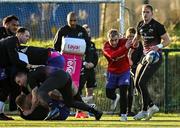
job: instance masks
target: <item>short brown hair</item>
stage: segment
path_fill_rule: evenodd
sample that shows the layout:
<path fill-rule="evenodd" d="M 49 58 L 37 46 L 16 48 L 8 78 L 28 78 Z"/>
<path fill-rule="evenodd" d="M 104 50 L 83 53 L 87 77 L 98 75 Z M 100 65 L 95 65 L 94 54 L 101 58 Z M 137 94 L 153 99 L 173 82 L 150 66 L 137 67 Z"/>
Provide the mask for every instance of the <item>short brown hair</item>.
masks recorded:
<path fill-rule="evenodd" d="M 153 7 L 149 4 L 145 4 L 144 3 L 143 8 L 147 8 L 151 10 L 153 13 Z"/>
<path fill-rule="evenodd" d="M 23 27 L 19 27 L 16 32 L 19 33 L 26 33 L 24 32 L 29 30 Z"/>
<path fill-rule="evenodd" d="M 14 15 L 10 15 L 6 17 L 3 19 L 3 25 L 12 21 L 12 20 L 19 21 L 19 19 Z"/>
<path fill-rule="evenodd" d="M 133 27 L 129 27 L 126 31 L 126 36 L 125 34 L 126 37 L 132 33 L 135 34 L 136 32 L 135 28 Z"/>
<path fill-rule="evenodd" d="M 15 101 L 16 103 L 20 108 L 24 108 L 26 99 L 26 95 L 25 94 L 21 94 L 17 96 Z"/>
<path fill-rule="evenodd" d="M 109 39 L 110 38 L 114 38 L 112 37 L 118 36 L 119 38 L 119 33 L 117 29 L 110 29 L 107 34 L 107 38 Z"/>

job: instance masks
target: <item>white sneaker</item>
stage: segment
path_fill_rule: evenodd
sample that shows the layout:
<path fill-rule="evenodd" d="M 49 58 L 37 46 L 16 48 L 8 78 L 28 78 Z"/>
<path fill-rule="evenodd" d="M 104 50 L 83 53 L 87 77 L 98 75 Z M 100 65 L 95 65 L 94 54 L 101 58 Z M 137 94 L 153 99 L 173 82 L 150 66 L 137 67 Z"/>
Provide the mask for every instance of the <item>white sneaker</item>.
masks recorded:
<path fill-rule="evenodd" d="M 146 120 L 150 120 L 154 114 L 158 112 L 159 110 L 159 108 L 155 105 L 154 105 L 147 110 L 147 115 Z"/>
<path fill-rule="evenodd" d="M 123 121 L 127 121 L 127 115 L 125 114 L 121 114 L 121 119 L 119 120 Z"/>
<path fill-rule="evenodd" d="M 120 99 L 120 95 L 118 94 L 116 94 L 116 99 L 114 100 L 112 100 L 111 105 L 110 109 L 111 107 L 111 110 L 115 110 L 116 107 L 118 102 Z"/>
<path fill-rule="evenodd" d="M 98 108 L 95 106 L 97 105 L 93 103 L 91 104 L 87 104 L 93 108 Z"/>
<path fill-rule="evenodd" d="M 140 111 L 138 114 L 133 117 L 135 120 L 140 120 L 147 117 L 147 111 Z"/>

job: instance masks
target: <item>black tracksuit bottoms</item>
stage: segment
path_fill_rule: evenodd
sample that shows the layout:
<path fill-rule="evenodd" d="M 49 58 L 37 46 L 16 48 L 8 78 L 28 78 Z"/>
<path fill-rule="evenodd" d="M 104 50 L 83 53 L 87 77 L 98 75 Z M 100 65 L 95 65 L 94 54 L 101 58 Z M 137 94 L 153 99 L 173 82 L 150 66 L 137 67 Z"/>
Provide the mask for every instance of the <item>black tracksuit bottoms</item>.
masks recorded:
<path fill-rule="evenodd" d="M 86 111 L 94 113 L 96 113 L 96 110 L 88 105 L 81 101 L 78 101 L 73 98 L 72 91 L 72 86 L 71 88 L 72 81 L 70 75 L 67 73 L 65 73 L 59 72 L 58 71 L 52 75 L 44 81 L 40 87 L 39 86 L 38 94 L 42 100 L 48 103 L 52 102 L 51 101 L 51 98 L 49 97 L 48 92 L 53 90 L 55 89 L 59 90 L 62 95 L 63 99 L 64 99 L 64 103 L 69 107 L 71 107 Z"/>

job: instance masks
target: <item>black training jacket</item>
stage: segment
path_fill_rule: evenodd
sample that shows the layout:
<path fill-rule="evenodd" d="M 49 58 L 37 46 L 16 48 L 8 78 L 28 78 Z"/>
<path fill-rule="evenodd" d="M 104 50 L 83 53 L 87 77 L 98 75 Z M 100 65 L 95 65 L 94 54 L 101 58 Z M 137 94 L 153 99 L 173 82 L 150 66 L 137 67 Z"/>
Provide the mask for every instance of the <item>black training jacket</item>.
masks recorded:
<path fill-rule="evenodd" d="M 65 26 L 59 29 L 54 39 L 54 46 L 55 50 L 60 51 L 61 51 L 62 37 L 78 38 L 83 39 L 86 41 L 86 50 L 85 54 L 89 54 L 87 50 L 90 46 L 90 41 L 88 35 L 86 31 L 82 26 L 78 25 L 76 25 L 76 28 L 72 28 L 67 25 L 65 25 Z"/>
<path fill-rule="evenodd" d="M 0 27 L 0 39 L 6 38 L 6 37 L 14 35 L 13 34 L 13 33 L 5 29 L 5 27 Z"/>
<path fill-rule="evenodd" d="M 31 46 L 26 47 L 28 46 L 22 46 L 19 48 L 21 52 L 22 52 L 28 56 L 29 63 L 35 65 L 46 65 L 47 63 L 48 58 L 48 54 L 50 50 L 47 48 L 43 48 Z"/>
<path fill-rule="evenodd" d="M 26 68 L 27 64 L 26 62 L 22 61 L 19 59 L 18 50 L 19 45 L 20 45 L 17 37 L 13 36 L 10 36 L 4 39 L 0 40 L 0 67 L 7 68 L 5 67 L 13 66 L 13 65 L 18 67 L 21 68 Z"/>

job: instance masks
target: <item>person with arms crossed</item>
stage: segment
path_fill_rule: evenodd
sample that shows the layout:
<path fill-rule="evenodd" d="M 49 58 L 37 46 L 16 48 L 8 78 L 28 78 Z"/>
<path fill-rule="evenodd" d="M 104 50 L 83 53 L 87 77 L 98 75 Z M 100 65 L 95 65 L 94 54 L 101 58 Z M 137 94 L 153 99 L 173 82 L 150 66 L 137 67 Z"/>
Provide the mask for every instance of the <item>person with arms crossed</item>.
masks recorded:
<path fill-rule="evenodd" d="M 150 96 L 150 94 L 148 90 L 147 83 L 154 74 L 158 69 L 160 66 L 162 62 L 162 48 L 163 48 L 169 45 L 170 41 L 169 37 L 163 25 L 154 19 L 153 18 L 153 8 L 150 4 L 146 4 L 142 6 L 142 18 L 143 20 L 139 22 L 137 28 L 137 32 L 132 42 L 134 47 L 138 46 L 139 41 L 140 37 L 142 39 L 143 49 L 143 55 L 141 60 L 137 67 L 135 75 L 135 79 L 134 83 L 139 92 L 142 96 L 142 102 L 143 102 L 141 110 L 138 114 L 134 116 L 135 121 L 136 120 L 140 120 L 144 118 L 146 119 L 144 120 L 149 120 L 153 115 L 155 113 L 159 111 L 159 108 L 155 105 Z M 153 52 L 159 56 L 158 61 L 155 63 L 149 61 L 147 55 Z"/>

